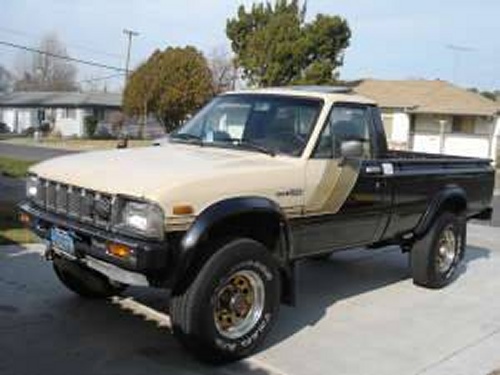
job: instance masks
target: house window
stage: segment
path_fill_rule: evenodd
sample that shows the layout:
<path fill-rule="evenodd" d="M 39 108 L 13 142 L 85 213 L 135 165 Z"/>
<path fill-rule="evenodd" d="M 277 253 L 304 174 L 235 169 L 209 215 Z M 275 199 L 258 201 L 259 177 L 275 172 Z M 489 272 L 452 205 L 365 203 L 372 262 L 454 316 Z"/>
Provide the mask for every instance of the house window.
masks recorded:
<path fill-rule="evenodd" d="M 76 119 L 76 109 L 74 108 L 63 108 L 62 117 L 62 118 L 69 119 Z"/>
<path fill-rule="evenodd" d="M 474 117 L 466 116 L 455 116 L 453 117 L 452 128 L 452 133 L 470 134 L 474 134 L 475 132 L 475 119 Z"/>

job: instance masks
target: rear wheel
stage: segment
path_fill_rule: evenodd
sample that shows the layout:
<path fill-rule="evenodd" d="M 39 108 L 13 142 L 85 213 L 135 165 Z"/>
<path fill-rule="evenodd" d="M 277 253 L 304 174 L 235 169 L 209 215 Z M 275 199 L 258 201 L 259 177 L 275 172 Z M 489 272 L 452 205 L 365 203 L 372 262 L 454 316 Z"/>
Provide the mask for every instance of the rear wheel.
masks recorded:
<path fill-rule="evenodd" d="M 459 262 L 463 258 L 465 250 L 466 228 L 466 221 L 464 216 L 455 214 L 451 212 L 444 212 L 438 217 L 433 226 L 425 236 L 415 243 L 411 251 L 411 266 L 414 283 L 418 285 L 430 288 L 440 288 L 445 286 L 451 282 L 454 278 Z"/>
<path fill-rule="evenodd" d="M 272 257 L 263 245 L 251 239 L 236 239 L 225 244 L 208 260 L 190 286 L 183 293 L 176 293 L 172 296 L 170 310 L 174 335 L 191 351 L 202 360 L 214 363 L 226 362 L 242 358 L 254 352 L 269 331 L 278 313 L 280 297 L 280 283 L 278 270 Z"/>
<path fill-rule="evenodd" d="M 90 269 L 83 264 L 56 256 L 53 260 L 53 268 L 58 278 L 68 289 L 82 297 L 96 299 L 106 298 L 121 293 L 126 287 L 126 285 L 116 282 L 112 282 L 106 277 Z"/>

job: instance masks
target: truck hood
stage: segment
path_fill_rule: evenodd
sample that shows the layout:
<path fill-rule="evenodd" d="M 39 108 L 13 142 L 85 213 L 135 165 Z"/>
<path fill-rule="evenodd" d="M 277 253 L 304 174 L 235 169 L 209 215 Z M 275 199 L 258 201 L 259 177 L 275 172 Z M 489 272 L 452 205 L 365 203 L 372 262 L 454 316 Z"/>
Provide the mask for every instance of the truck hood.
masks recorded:
<path fill-rule="evenodd" d="M 160 147 L 150 147 L 108 151 L 88 152 L 51 159 L 33 167 L 29 170 L 43 178 L 107 193 L 128 195 L 153 200 L 166 207 L 176 203 L 191 203 L 199 210 L 216 200 L 237 195 L 262 195 L 276 198 L 279 189 L 302 189 L 303 175 L 297 172 L 297 165 L 301 159 L 281 156 L 274 156 L 246 151 L 170 143 Z"/>

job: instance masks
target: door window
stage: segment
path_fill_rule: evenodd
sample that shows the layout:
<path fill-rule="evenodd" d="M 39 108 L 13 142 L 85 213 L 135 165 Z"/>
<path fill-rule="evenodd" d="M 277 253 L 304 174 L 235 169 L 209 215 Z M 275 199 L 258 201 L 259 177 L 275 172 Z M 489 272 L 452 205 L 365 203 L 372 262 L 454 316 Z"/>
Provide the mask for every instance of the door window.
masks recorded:
<path fill-rule="evenodd" d="M 341 155 L 341 146 L 342 142 L 350 140 L 357 140 L 363 142 L 363 158 L 370 158 L 371 154 L 369 117 L 369 113 L 366 107 L 340 106 L 334 106 L 318 141 L 317 145 L 312 158 L 326 159 L 327 158 L 339 158 Z"/>

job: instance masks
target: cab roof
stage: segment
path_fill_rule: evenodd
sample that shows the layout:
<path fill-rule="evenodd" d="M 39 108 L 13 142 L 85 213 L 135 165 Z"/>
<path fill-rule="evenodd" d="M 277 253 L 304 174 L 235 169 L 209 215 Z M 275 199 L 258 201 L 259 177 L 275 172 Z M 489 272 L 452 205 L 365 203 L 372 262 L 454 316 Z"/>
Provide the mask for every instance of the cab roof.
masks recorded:
<path fill-rule="evenodd" d="M 340 86 L 319 86 L 311 85 L 309 86 L 295 86 L 273 87 L 253 89 L 244 89 L 227 93 L 228 95 L 241 94 L 265 94 L 291 96 L 295 96 L 315 98 L 331 101 L 337 101 L 357 103 L 368 104 L 376 104 L 376 102 L 372 100 L 357 94 L 350 87 Z"/>

